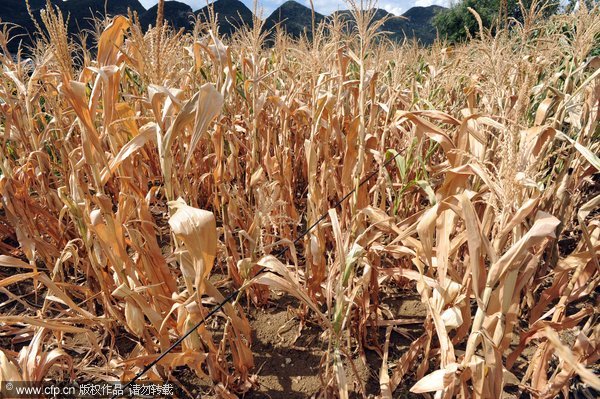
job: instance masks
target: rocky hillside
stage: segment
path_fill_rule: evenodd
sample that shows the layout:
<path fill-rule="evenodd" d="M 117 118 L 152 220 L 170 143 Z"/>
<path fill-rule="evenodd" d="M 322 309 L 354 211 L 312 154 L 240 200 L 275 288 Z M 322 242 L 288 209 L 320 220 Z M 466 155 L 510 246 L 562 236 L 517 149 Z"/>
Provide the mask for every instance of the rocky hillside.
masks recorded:
<path fill-rule="evenodd" d="M 410 39 L 414 38 L 418 40 L 423 44 L 430 44 L 436 39 L 436 32 L 432 22 L 434 15 L 445 7 L 435 6 L 425 7 L 413 7 L 401 16 L 396 16 L 382 9 L 377 9 L 374 16 L 375 21 L 388 17 L 388 20 L 381 26 L 380 31 L 388 32 L 390 39 L 397 41 L 401 41 L 406 38 Z M 354 18 L 349 10 L 344 10 L 333 12 L 332 17 L 337 15 L 341 20 L 346 22 L 349 29 L 352 29 L 354 22 Z"/>
<path fill-rule="evenodd" d="M 89 20 L 92 16 L 126 14 L 128 9 L 138 13 L 142 25 L 145 29 L 156 23 L 157 5 L 146 11 L 138 0 L 51 0 L 52 4 L 59 7 L 65 15 L 69 15 L 69 31 L 75 33 L 82 29 L 88 29 L 92 26 Z M 415 38 L 424 44 L 432 43 L 436 35 L 432 22 L 432 17 L 444 7 L 431 6 L 429 7 L 414 7 L 410 9 L 399 18 L 382 9 L 377 9 L 375 19 L 391 16 L 381 29 L 389 33 L 391 39 L 399 41 L 406 37 Z M 264 30 L 273 30 L 277 26 L 297 38 L 305 32 L 310 36 L 313 17 L 311 9 L 295 1 L 287 1 L 265 19 Z M 18 25 L 12 32 L 13 39 L 8 48 L 14 53 L 20 44 L 27 45 L 31 43 L 31 36 L 35 31 L 34 25 L 27 11 L 24 0 L 0 0 L 0 21 Z M 211 6 L 219 24 L 220 34 L 228 36 L 244 25 L 253 26 L 253 14 L 241 0 L 217 0 Z M 210 13 L 208 6 L 195 11 L 186 4 L 176 1 L 166 1 L 165 6 L 165 18 L 170 25 L 176 28 L 192 29 L 195 15 L 203 22 L 208 21 Z M 29 0 L 33 13 L 38 19 L 40 10 L 46 5 L 46 0 Z M 346 10 L 334 12 L 351 26 L 353 18 L 350 12 Z M 317 25 L 326 19 L 324 15 L 315 12 L 314 21 Z"/>
<path fill-rule="evenodd" d="M 265 30 L 274 30 L 276 26 L 278 26 L 293 37 L 298 37 L 304 33 L 310 34 L 312 30 L 312 10 L 309 8 L 295 1 L 287 1 L 278 8 L 266 19 L 264 27 Z M 315 12 L 314 17 L 315 26 L 322 22 L 326 18 L 321 14 Z"/>
<path fill-rule="evenodd" d="M 187 30 L 193 29 L 194 13 L 191 7 L 184 3 L 176 1 L 165 1 L 164 10 L 165 19 L 170 25 L 176 29 L 183 28 Z M 142 14 L 141 13 L 140 21 L 142 28 L 147 29 L 150 25 L 155 26 L 157 17 L 158 5 L 155 5 Z"/>
<path fill-rule="evenodd" d="M 217 0 L 212 5 L 212 11 L 216 17 L 219 27 L 219 33 L 226 36 L 233 34 L 236 30 L 245 25 L 249 27 L 253 27 L 253 13 L 245 4 L 238 0 Z M 209 20 L 211 13 L 209 6 L 205 6 L 197 12 L 199 19 L 204 22 Z"/>
<path fill-rule="evenodd" d="M 138 12 L 140 15 L 146 11 L 138 0 L 71 0 L 67 1 L 57 0 L 51 0 L 52 4 L 60 8 L 64 16 L 69 16 L 69 24 L 68 28 L 70 32 L 75 33 L 83 29 L 89 29 L 93 26 L 90 21 L 93 16 L 100 17 L 106 14 L 109 15 L 126 14 L 129 9 Z M 31 43 L 31 37 L 35 32 L 35 26 L 29 14 L 24 0 L 0 0 L 0 21 L 19 25 L 12 32 L 11 37 L 15 37 L 9 44 L 9 50 L 12 52 L 16 51 L 20 42 L 26 45 Z M 46 0 L 30 0 L 29 3 L 33 14 L 39 21 L 39 16 L 40 10 L 46 6 Z"/>
<path fill-rule="evenodd" d="M 412 36 L 418 39 L 425 44 L 432 44 L 436 37 L 436 31 L 432 22 L 435 15 L 439 12 L 445 9 L 444 7 L 434 5 L 427 7 L 413 7 L 403 14 L 403 17 L 407 18 L 407 23 L 408 27 L 407 34 L 412 34 Z"/>

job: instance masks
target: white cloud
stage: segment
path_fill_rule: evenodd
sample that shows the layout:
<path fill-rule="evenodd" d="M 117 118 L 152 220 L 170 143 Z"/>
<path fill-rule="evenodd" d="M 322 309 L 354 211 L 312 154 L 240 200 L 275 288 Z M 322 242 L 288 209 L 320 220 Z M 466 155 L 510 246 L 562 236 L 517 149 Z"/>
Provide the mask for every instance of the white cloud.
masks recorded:
<path fill-rule="evenodd" d="M 403 14 L 404 10 L 404 8 L 394 3 L 381 3 L 380 5 L 379 3 L 379 8 L 385 9 L 387 11 L 397 16 L 399 16 Z"/>
<path fill-rule="evenodd" d="M 339 0 L 340 1 L 332 0 L 313 0 L 313 4 L 315 11 L 320 13 L 324 15 L 328 15 L 337 10 L 347 9 L 348 5 L 343 1 Z M 311 5 L 309 0 L 305 0 L 300 2 L 304 4 L 304 5 L 310 8 Z"/>

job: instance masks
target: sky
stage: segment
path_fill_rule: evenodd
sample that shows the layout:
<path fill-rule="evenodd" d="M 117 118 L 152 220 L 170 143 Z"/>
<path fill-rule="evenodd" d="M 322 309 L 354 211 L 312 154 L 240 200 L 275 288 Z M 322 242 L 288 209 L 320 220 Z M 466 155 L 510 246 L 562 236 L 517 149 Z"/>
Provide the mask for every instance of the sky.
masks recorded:
<path fill-rule="evenodd" d="M 401 15 L 413 6 L 429 6 L 435 4 L 444 6 L 448 6 L 451 0 L 379 0 L 377 6 L 378 8 L 382 8 L 395 15 Z M 345 9 L 349 8 L 345 1 L 341 0 L 312 0 L 316 11 L 322 14 L 327 15 L 339 9 Z M 267 16 L 287 0 L 259 0 L 259 7 L 263 6 L 263 17 Z M 196 10 L 206 6 L 207 0 L 176 0 L 190 5 L 193 10 Z M 140 0 L 143 6 L 147 9 L 156 4 L 158 0 Z M 252 10 L 253 8 L 253 0 L 240 0 L 244 3 Z M 310 0 L 295 0 L 300 3 L 310 7 Z M 210 3 L 213 0 L 208 0 Z"/>

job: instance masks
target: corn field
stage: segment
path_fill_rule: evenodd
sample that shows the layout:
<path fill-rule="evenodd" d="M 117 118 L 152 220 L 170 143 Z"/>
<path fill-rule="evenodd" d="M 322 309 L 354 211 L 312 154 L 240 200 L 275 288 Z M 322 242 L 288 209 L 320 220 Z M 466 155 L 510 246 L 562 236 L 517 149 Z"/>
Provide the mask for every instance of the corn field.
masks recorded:
<path fill-rule="evenodd" d="M 305 398 L 518 398 L 593 397 L 600 389 L 600 327 L 598 320 L 600 269 L 600 127 L 600 10 L 582 7 L 574 14 L 542 19 L 531 9 L 523 22 L 494 32 L 483 29 L 467 43 L 451 45 L 440 40 L 426 49 L 413 42 L 389 43 L 370 12 L 354 8 L 355 25 L 349 29 L 336 19 L 314 29 L 313 41 L 261 32 L 261 21 L 229 38 L 219 37 L 217 23 L 197 24 L 193 32 L 175 31 L 162 22 L 144 33 L 135 14 L 95 21 L 93 49 L 66 34 L 66 16 L 50 6 L 42 14 L 31 56 L 10 56 L 11 25 L 3 23 L 0 35 L 0 381 L 129 381 L 235 289 L 241 294 L 160 360 L 139 380 L 172 381 L 185 370 L 203 385 L 202 397 L 260 397 L 261 371 L 253 345 L 257 332 L 252 315 L 286 298 L 299 335 L 312 334 L 319 351 L 319 386 Z M 417 298 L 424 311 L 420 318 L 406 321 L 387 300 L 392 291 Z M 357 373 L 371 358 L 369 384 Z M 327 218 L 294 244 L 294 240 L 323 215 Z M 377 174 L 363 185 L 360 180 L 375 170 Z M 332 205 L 352 191 L 339 208 Z"/>

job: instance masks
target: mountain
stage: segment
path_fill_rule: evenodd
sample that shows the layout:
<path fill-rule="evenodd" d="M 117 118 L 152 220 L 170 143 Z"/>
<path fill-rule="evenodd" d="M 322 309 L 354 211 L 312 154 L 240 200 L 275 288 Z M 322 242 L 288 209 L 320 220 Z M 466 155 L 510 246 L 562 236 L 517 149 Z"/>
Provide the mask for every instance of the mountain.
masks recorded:
<path fill-rule="evenodd" d="M 242 26 L 246 25 L 251 28 L 253 27 L 253 13 L 245 4 L 238 0 L 217 0 L 210 5 L 204 7 L 197 12 L 200 21 L 205 22 L 209 20 L 210 12 L 209 7 L 211 7 L 216 16 L 219 27 L 219 33 L 222 35 L 229 36 Z"/>
<path fill-rule="evenodd" d="M 273 30 L 277 24 L 285 31 L 293 37 L 297 38 L 306 32 L 310 36 L 312 29 L 312 13 L 311 9 L 300 4 L 295 1 L 287 1 L 278 8 L 265 20 L 264 29 L 267 30 Z M 315 27 L 326 18 L 323 15 L 316 12 L 315 13 L 314 17 Z"/>
<path fill-rule="evenodd" d="M 408 19 L 409 30 L 406 33 L 412 33 L 413 37 L 418 38 L 423 44 L 432 44 L 436 37 L 436 30 L 433 24 L 433 19 L 436 14 L 447 8 L 435 5 L 424 7 L 417 6 L 413 7 L 402 15 Z"/>
<path fill-rule="evenodd" d="M 436 5 L 427 7 L 414 7 L 410 9 L 400 17 L 394 15 L 382 9 L 376 9 L 373 19 L 376 21 L 388 17 L 390 18 L 383 24 L 379 30 L 387 33 L 389 38 L 394 41 L 401 41 L 408 37 L 410 39 L 415 38 L 423 44 L 427 45 L 433 43 L 436 37 L 436 30 L 432 23 L 432 20 L 436 13 L 445 8 Z M 335 11 L 332 16 L 337 15 L 340 19 L 348 24 L 350 30 L 354 24 L 354 18 L 349 10 Z"/>
<path fill-rule="evenodd" d="M 105 15 L 105 0 L 69 0 L 65 2 L 54 0 L 53 2 L 68 11 L 72 17 L 76 19 L 89 17 L 91 15 Z M 110 0 L 106 2 L 106 13 L 109 15 L 115 15 L 122 14 L 127 15 L 128 9 L 138 12 L 138 14 L 145 12 L 145 9 L 138 0 Z"/>
<path fill-rule="evenodd" d="M 412 7 L 399 18 L 382 9 L 376 9 L 374 19 L 379 20 L 385 17 L 392 17 L 382 25 L 381 31 L 389 32 L 389 38 L 395 41 L 401 41 L 407 38 L 415 38 L 425 45 L 431 44 L 435 40 L 436 31 L 432 23 L 433 17 L 444 7 L 436 6 Z M 312 14 L 311 9 L 295 1 L 286 1 L 269 16 L 265 20 L 264 29 L 274 31 L 275 26 L 279 26 L 290 35 L 297 38 L 306 32 L 310 38 L 312 23 Z M 24 0 L 0 0 L 0 21 L 18 25 L 11 33 L 12 40 L 9 44 L 9 51 L 16 52 L 20 42 L 28 46 L 35 31 L 35 27 L 28 13 Z M 90 20 L 91 16 L 102 17 L 105 13 L 105 0 L 50 0 L 52 4 L 60 8 L 65 18 L 69 16 L 69 33 L 76 33 L 83 29 L 89 29 L 94 26 Z M 217 17 L 220 33 L 225 36 L 229 36 L 242 25 L 253 26 L 253 14 L 240 0 L 217 0 L 210 5 Z M 157 5 L 146 11 L 139 0 L 106 0 L 106 11 L 107 15 L 126 14 L 128 9 L 138 13 L 143 28 L 156 24 Z M 171 26 L 188 30 L 193 27 L 194 12 L 188 5 L 177 1 L 165 1 L 165 18 Z M 29 0 L 33 14 L 39 20 L 40 10 L 46 6 L 46 0 Z M 332 16 L 337 15 L 351 27 L 353 21 L 352 14 L 347 10 L 335 12 Z M 200 21 L 207 21 L 210 10 L 207 6 L 195 12 Z M 324 15 L 314 12 L 315 26 L 325 20 Z M 88 44 L 92 44 L 91 36 Z"/>
<path fill-rule="evenodd" d="M 193 28 L 192 22 L 194 18 L 194 14 L 192 8 L 186 4 L 176 1 L 165 1 L 164 8 L 164 17 L 168 24 L 176 29 L 184 28 L 184 29 L 189 30 Z M 158 10 L 158 5 L 155 5 L 140 16 L 140 23 L 143 29 L 147 29 L 149 25 L 156 26 L 156 22 Z"/>
<path fill-rule="evenodd" d="M 354 19 L 351 10 L 341 10 L 335 11 L 330 15 L 330 18 L 337 16 L 343 21 L 347 23 L 351 26 L 355 25 L 354 24 Z M 383 9 L 376 9 L 373 19 L 375 20 L 379 20 L 387 16 L 392 16 L 394 15 Z"/>
<path fill-rule="evenodd" d="M 380 27 L 379 31 L 389 32 L 390 35 L 393 40 L 400 40 L 404 38 L 403 30 L 406 28 L 406 20 L 391 13 L 383 9 L 375 9 L 373 17 L 373 21 L 379 21 L 385 18 L 389 19 Z M 334 11 L 329 18 L 337 17 L 346 24 L 347 31 L 354 29 L 355 23 L 354 17 L 350 10 L 342 10 L 338 11 Z"/>
<path fill-rule="evenodd" d="M 414 22 L 425 21 L 430 21 L 438 12 L 447 9 L 441 6 L 436 5 L 432 5 L 427 7 L 417 6 L 411 8 L 402 15 L 408 18 Z"/>
<path fill-rule="evenodd" d="M 10 37 L 13 38 L 9 44 L 11 51 L 18 46 L 18 41 L 22 40 L 28 43 L 31 42 L 22 36 L 33 31 L 33 24 L 27 10 L 26 5 L 24 0 L 2 0 L 0 3 L 0 20 L 3 22 L 18 25 L 11 32 Z M 39 0 L 29 1 L 34 13 L 42 7 L 45 3 L 45 1 Z M 15 37 L 19 35 L 22 37 Z"/>
<path fill-rule="evenodd" d="M 90 29 L 93 25 L 90 20 L 93 16 L 100 17 L 104 15 L 106 10 L 107 15 L 127 14 L 128 8 L 141 14 L 146 11 L 138 0 L 93 0 L 70 0 L 66 1 L 58 0 L 50 0 L 53 5 L 59 7 L 65 19 L 69 16 L 69 20 L 68 29 L 70 33 L 75 33 L 83 29 Z M 0 5 L 0 18 L 3 22 L 7 22 L 18 25 L 11 33 L 11 38 L 19 34 L 19 38 L 15 38 L 9 45 L 9 50 L 12 52 L 16 51 L 20 40 L 25 45 L 31 44 L 31 37 L 36 31 L 35 26 L 29 14 L 24 0 L 1 0 Z M 31 11 L 39 21 L 40 10 L 46 7 L 46 0 L 30 0 Z"/>

